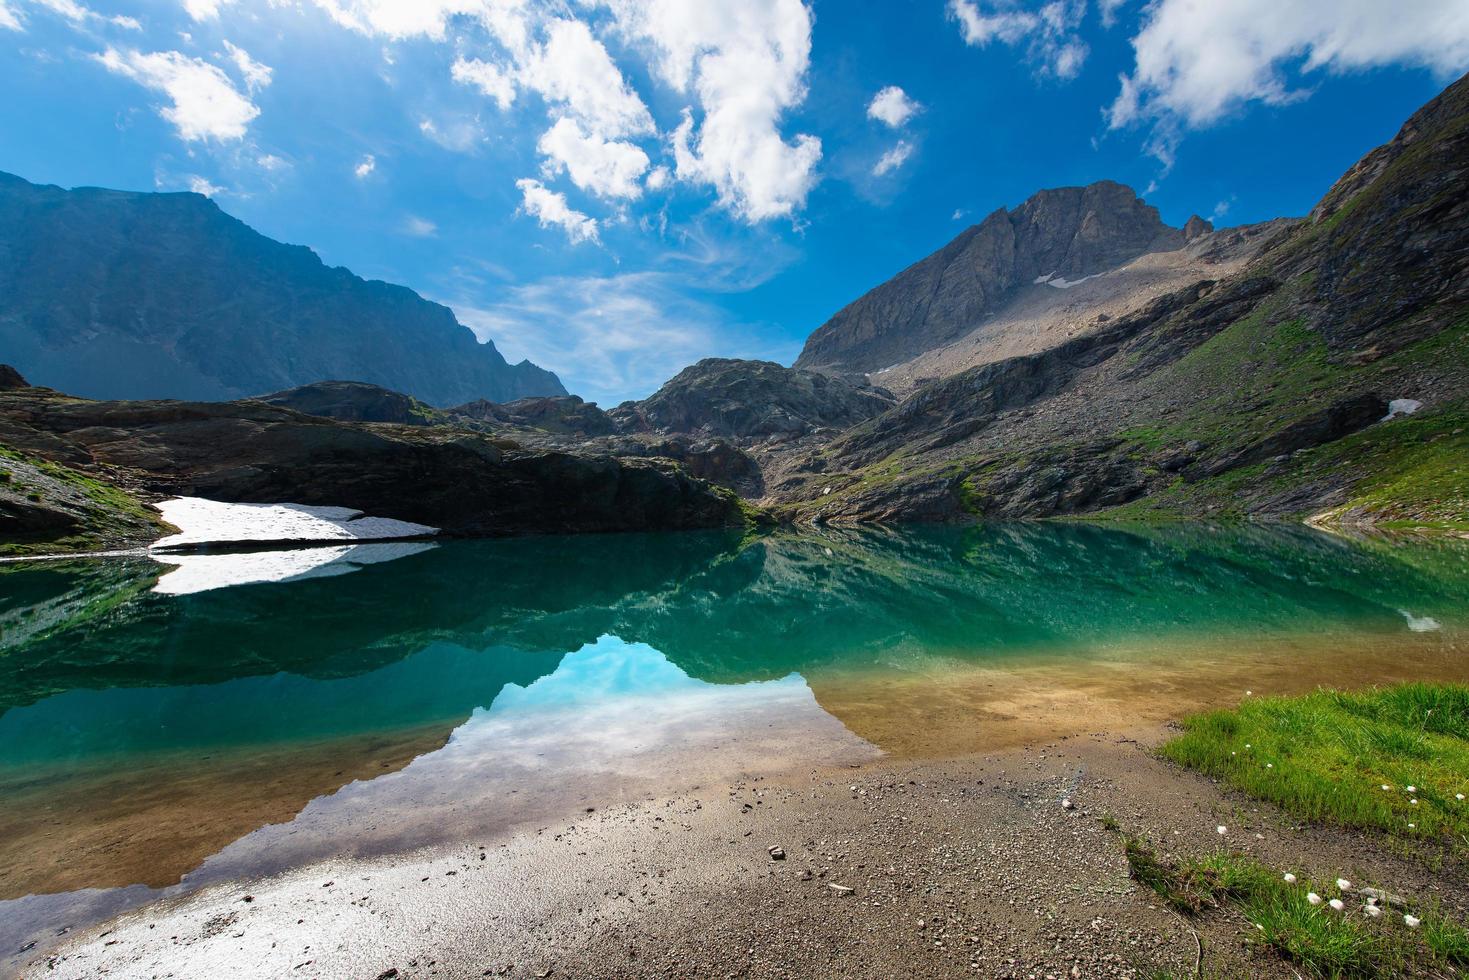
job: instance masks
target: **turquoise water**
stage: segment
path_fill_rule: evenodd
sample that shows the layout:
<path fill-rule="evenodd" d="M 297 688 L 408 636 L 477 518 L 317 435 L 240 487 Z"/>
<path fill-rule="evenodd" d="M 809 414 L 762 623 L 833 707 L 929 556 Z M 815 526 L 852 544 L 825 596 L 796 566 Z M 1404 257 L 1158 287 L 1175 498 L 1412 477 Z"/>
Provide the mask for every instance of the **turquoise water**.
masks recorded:
<path fill-rule="evenodd" d="M 1070 731 L 1119 730 L 1257 694 L 1415 678 L 1469 679 L 1469 541 L 1354 542 L 1303 529 L 1185 525 L 1145 529 L 1048 525 L 804 533 L 631 535 L 347 547 L 271 553 L 0 564 L 0 968 L 34 957 L 58 932 L 151 900 L 339 857 L 369 857 L 544 825 L 586 809 L 739 778 L 860 764 L 888 755 L 958 754 Z"/>
<path fill-rule="evenodd" d="M 190 574 L 141 558 L 33 563 L 0 570 L 0 768 L 123 763 L 140 754 L 268 745 L 461 721 L 511 687 L 526 688 L 555 671 L 567 654 L 608 635 L 654 648 L 679 675 L 718 685 L 930 662 L 987 663 L 1040 653 L 1081 655 L 1144 639 L 1284 635 L 1405 637 L 1469 626 L 1469 542 L 1356 544 L 1307 530 L 1186 526 L 1135 531 L 1064 525 L 742 537 L 729 534 L 640 535 L 460 542 L 365 561 L 342 556 L 287 579 L 168 595 L 170 577 Z M 261 564 L 257 556 L 235 556 L 236 565 Z M 629 675 L 626 690 L 648 680 Z M 616 686 L 594 696 L 618 697 Z"/>

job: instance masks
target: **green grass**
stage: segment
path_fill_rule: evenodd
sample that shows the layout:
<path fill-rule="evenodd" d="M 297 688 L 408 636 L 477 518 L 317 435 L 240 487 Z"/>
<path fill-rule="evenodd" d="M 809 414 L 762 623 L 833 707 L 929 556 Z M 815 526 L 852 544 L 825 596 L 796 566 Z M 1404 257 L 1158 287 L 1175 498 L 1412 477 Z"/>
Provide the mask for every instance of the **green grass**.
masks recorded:
<path fill-rule="evenodd" d="M 1314 882 L 1303 876 L 1289 883 L 1282 874 L 1246 857 L 1221 853 L 1198 859 L 1171 861 L 1161 859 L 1146 841 L 1129 837 L 1124 844 L 1131 875 L 1180 913 L 1191 917 L 1226 908 L 1237 910 L 1252 925 L 1256 940 L 1311 974 L 1318 977 L 1456 976 L 1469 962 L 1469 929 L 1433 907 L 1414 910 L 1382 905 L 1383 913 L 1373 919 L 1364 911 L 1365 899 L 1358 891 L 1341 892 L 1333 882 Z M 1411 910 L 1421 921 L 1417 928 L 1408 927 L 1403 915 Z M 1339 913 L 1326 903 L 1337 897 L 1345 906 Z M 1307 896 L 1315 892 L 1323 901 L 1313 905 Z"/>
<path fill-rule="evenodd" d="M 66 487 L 61 493 L 73 495 L 82 513 L 82 523 L 73 534 L 58 537 L 0 542 L 0 555 L 13 556 L 94 550 L 122 543 L 136 543 L 157 536 L 167 529 L 159 515 L 123 489 L 55 462 L 26 454 L 8 445 L 0 444 L 0 458 L 13 463 L 14 471 L 6 470 L 9 479 L 3 481 L 11 490 L 33 502 L 42 503 L 49 494 L 58 493 L 58 484 Z"/>
<path fill-rule="evenodd" d="M 1469 796 L 1469 685 L 1415 683 L 1357 693 L 1322 691 L 1300 697 L 1250 699 L 1235 709 L 1210 712 L 1184 720 L 1183 734 L 1162 746 L 1162 755 L 1308 820 L 1382 832 L 1427 854 L 1445 854 L 1458 861 L 1469 859 L 1469 801 L 1456 799 L 1458 793 Z"/>

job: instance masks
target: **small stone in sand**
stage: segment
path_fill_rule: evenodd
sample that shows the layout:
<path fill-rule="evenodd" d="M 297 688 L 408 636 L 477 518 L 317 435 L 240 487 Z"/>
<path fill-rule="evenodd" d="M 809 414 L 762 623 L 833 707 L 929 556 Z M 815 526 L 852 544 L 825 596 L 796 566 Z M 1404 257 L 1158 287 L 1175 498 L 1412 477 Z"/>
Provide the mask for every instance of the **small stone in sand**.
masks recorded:
<path fill-rule="evenodd" d="M 850 895 L 854 893 L 855 889 L 851 887 L 833 883 L 829 883 L 828 888 L 838 895 Z"/>

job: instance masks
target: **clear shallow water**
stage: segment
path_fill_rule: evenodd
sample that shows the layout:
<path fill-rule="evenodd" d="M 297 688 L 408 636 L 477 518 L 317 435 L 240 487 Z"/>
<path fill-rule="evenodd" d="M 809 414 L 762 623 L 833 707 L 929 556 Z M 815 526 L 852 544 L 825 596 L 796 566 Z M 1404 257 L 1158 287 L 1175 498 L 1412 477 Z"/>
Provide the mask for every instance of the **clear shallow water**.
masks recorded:
<path fill-rule="evenodd" d="M 1244 695 L 1419 677 L 1469 679 L 1469 542 L 1353 543 L 1302 529 L 1179 527 L 1126 530 L 1066 525 L 777 535 L 682 534 L 349 547 L 242 555 L 76 561 L 0 566 L 0 924 L 1 945 L 184 888 L 281 869 L 337 854 L 377 854 L 532 825 L 584 809 L 739 775 L 908 754 L 963 752 L 1051 734 L 1147 724 Z"/>

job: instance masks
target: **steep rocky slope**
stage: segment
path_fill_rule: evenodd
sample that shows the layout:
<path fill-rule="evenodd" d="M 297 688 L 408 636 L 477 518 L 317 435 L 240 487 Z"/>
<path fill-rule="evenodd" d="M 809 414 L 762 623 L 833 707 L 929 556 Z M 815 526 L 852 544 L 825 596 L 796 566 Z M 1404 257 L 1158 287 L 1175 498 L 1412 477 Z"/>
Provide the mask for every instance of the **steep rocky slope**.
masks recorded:
<path fill-rule="evenodd" d="M 1110 180 L 1088 185 L 1039 191 L 1013 211 L 997 210 L 944 247 L 842 309 L 810 336 L 795 366 L 832 371 L 879 371 L 956 340 L 974 330 L 1025 286 L 1042 285 L 1061 289 L 1123 265 L 1145 253 L 1174 251 L 1213 229 L 1201 218 L 1192 219 L 1185 230 L 1165 226 L 1156 209 L 1142 201 L 1131 189 Z"/>
<path fill-rule="evenodd" d="M 792 516 L 819 520 L 1001 518 L 1103 512 L 1119 516 L 1208 515 L 1306 515 L 1332 510 L 1334 520 L 1469 525 L 1469 208 L 1469 80 L 1461 79 L 1411 118 L 1392 142 L 1370 153 L 1332 188 L 1308 219 L 1273 237 L 1241 271 L 1220 280 L 1203 279 L 1053 348 L 978 366 L 924 386 L 884 415 L 857 426 L 770 487 Z"/>
<path fill-rule="evenodd" d="M 327 267 L 307 248 L 276 243 L 222 212 L 211 200 L 196 194 L 161 194 L 35 185 L 12 175 L 0 174 L 0 349 L 32 381 L 90 397 L 226 399 L 257 395 L 329 378 L 377 383 L 437 405 L 566 393 L 555 376 L 527 362 L 510 366 L 492 344 L 482 344 L 446 309 L 401 286 L 361 279 L 344 269 Z"/>
<path fill-rule="evenodd" d="M 904 397 L 925 383 L 986 363 L 1043 351 L 1072 339 L 1104 328 L 1109 321 L 1134 313 L 1159 298 L 1203 279 L 1220 279 L 1238 272 L 1260 249 L 1295 223 L 1291 218 L 1211 232 L 1202 230 L 1182 248 L 1147 252 L 1119 266 L 1075 282 L 1054 279 L 1041 283 L 1022 284 L 1003 302 L 960 338 L 925 351 L 910 359 L 869 374 L 872 380 Z"/>
<path fill-rule="evenodd" d="M 485 535 L 705 527 L 743 524 L 744 514 L 735 496 L 697 479 L 670 462 L 524 447 L 513 441 L 455 427 L 338 421 L 260 402 L 92 401 L 70 397 L 45 388 L 15 387 L 0 391 L 0 452 L 12 486 L 36 482 L 32 470 L 53 477 L 55 484 L 30 490 L 54 517 L 43 521 L 31 510 L 11 505 L 11 491 L 0 492 L 0 542 L 34 551 L 145 543 L 158 535 L 157 519 L 137 503 L 177 494 L 234 502 L 280 502 L 346 506 L 371 514 L 440 527 L 450 534 Z"/>

